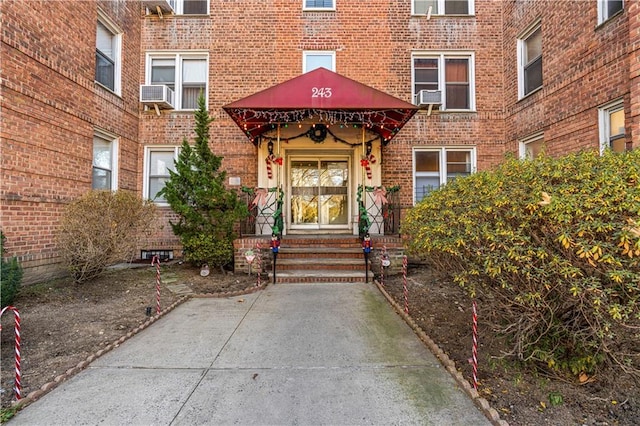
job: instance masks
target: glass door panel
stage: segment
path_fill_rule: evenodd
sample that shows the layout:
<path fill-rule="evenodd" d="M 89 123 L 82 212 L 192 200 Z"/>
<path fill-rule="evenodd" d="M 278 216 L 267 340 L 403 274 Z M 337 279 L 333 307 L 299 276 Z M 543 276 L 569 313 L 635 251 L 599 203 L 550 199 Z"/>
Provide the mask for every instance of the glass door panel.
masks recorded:
<path fill-rule="evenodd" d="M 290 164 L 291 194 L 291 225 L 306 228 L 314 228 L 318 229 L 323 227 L 344 226 L 348 226 L 348 159 L 340 160 L 321 159 L 303 160 L 293 159 Z"/>

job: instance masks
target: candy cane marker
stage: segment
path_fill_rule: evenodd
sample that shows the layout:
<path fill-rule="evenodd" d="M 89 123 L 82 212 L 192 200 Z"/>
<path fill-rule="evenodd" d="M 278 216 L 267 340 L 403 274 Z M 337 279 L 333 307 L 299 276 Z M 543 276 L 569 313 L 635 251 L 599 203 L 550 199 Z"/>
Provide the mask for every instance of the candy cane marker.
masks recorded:
<path fill-rule="evenodd" d="M 160 273 L 160 264 L 159 257 L 157 256 L 153 256 L 152 261 L 152 267 L 155 263 L 156 267 L 156 310 L 157 314 L 160 314 L 161 310 L 160 303 L 160 280 L 161 282 Z"/>
<path fill-rule="evenodd" d="M 262 270 L 261 253 L 261 246 L 259 242 L 257 242 L 256 245 L 257 266 L 257 280 L 256 287 L 260 287 L 261 285 L 261 274 Z"/>
<path fill-rule="evenodd" d="M 407 266 L 408 262 L 407 259 L 407 255 L 403 256 L 403 288 L 405 313 L 409 313 L 408 297 L 407 280 Z"/>
<path fill-rule="evenodd" d="M 475 299 L 472 305 L 472 315 L 473 325 L 472 327 L 473 335 L 472 358 L 468 361 L 470 361 L 472 365 L 473 375 L 473 385 L 476 390 L 478 385 L 477 372 L 478 361 L 477 360 L 478 333 L 477 330 L 477 307 Z"/>
<path fill-rule="evenodd" d="M 15 329 L 14 327 L 15 335 L 15 388 L 16 400 L 21 400 L 21 365 L 20 344 L 21 340 L 20 335 L 20 316 L 18 311 L 15 307 L 11 306 L 6 306 L 0 313 L 0 318 L 6 310 L 10 310 L 13 312 L 15 321 Z M 1 331 L 1 324 L 0 329 Z"/>

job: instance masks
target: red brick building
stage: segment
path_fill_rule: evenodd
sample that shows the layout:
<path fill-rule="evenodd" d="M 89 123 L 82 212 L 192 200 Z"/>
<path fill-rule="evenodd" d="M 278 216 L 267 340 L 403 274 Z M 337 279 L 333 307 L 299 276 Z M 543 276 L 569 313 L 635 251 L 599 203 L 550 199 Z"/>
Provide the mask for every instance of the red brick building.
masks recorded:
<path fill-rule="evenodd" d="M 193 110 L 198 93 L 204 91 L 212 117 L 211 147 L 221 157 L 232 188 L 282 189 L 283 234 L 359 233 L 359 206 L 363 202 L 372 218 L 372 234 L 393 233 L 395 228 L 384 229 L 379 187 L 397 188 L 395 204 L 405 211 L 429 191 L 454 177 L 489 168 L 503 160 L 505 154 L 535 155 L 542 149 L 553 156 L 582 149 L 632 149 L 640 145 L 640 2 L 615 0 L 564 2 L 508 0 L 363 0 L 355 3 L 338 0 L 273 0 L 20 1 L 2 1 L 1 138 L 1 228 L 7 237 L 7 253 L 18 256 L 26 271 L 25 282 L 59 271 L 54 236 L 64 205 L 92 188 L 133 190 L 151 199 L 161 187 L 183 138 L 193 140 Z M 236 123 L 223 107 L 294 78 L 321 66 L 349 79 L 420 108 L 388 142 L 377 122 L 337 109 L 314 110 L 293 105 L 309 115 L 292 116 L 282 108 L 260 112 L 265 127 L 248 134 L 242 125 L 252 124 L 246 112 Z M 167 222 L 171 210 L 156 198 L 165 218 L 142 250 L 180 250 Z M 255 225 L 248 233 L 271 234 L 273 208 L 267 205 L 277 193 L 272 191 L 261 206 L 265 226 Z M 359 113 L 371 113 L 370 105 L 360 105 Z M 326 98 L 330 92 L 323 90 L 314 94 Z M 281 157 L 282 165 L 269 160 Z"/>

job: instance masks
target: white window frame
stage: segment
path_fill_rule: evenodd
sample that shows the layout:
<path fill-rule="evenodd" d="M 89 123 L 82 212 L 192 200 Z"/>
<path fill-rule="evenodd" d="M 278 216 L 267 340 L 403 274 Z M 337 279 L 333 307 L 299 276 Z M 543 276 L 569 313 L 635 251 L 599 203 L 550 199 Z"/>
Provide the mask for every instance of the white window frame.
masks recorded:
<path fill-rule="evenodd" d="M 303 11 L 335 11 L 336 9 L 336 1 L 338 0 L 332 0 L 332 6 L 328 7 L 307 7 L 306 5 L 307 1 L 306 0 L 302 0 L 302 3 Z"/>
<path fill-rule="evenodd" d="M 101 24 L 113 35 L 112 44 L 113 55 L 114 67 L 114 88 L 112 89 L 100 82 L 96 78 L 95 83 L 116 94 L 121 95 L 122 56 L 122 44 L 123 32 L 101 9 L 97 9 L 97 15 L 98 13 L 97 21 Z M 98 51 L 97 42 L 97 38 L 96 41 L 96 56 Z"/>
<path fill-rule="evenodd" d="M 418 14 L 416 11 L 416 1 L 420 0 L 411 0 L 411 14 L 415 16 L 467 16 L 471 16 L 475 15 L 475 0 L 467 0 L 468 8 L 468 14 L 448 14 L 444 13 L 445 7 L 445 0 L 432 0 L 437 4 L 437 8 L 438 12 L 432 10 L 431 14 L 429 15 L 428 11 L 423 15 L 422 13 Z M 443 13 L 439 13 L 440 10 Z"/>
<path fill-rule="evenodd" d="M 169 204 L 165 201 L 155 201 L 151 198 L 149 193 L 150 189 L 150 184 L 151 152 L 171 152 L 174 156 L 174 161 L 177 161 L 181 146 L 165 145 L 144 146 L 144 162 L 143 185 L 143 195 L 145 199 L 153 201 L 156 204 L 160 206 L 168 206 Z"/>
<path fill-rule="evenodd" d="M 413 52 L 411 58 L 411 91 L 414 104 L 417 104 L 417 95 L 415 92 L 416 78 L 415 67 L 415 58 L 438 58 L 438 89 L 441 93 L 442 104 L 440 110 L 451 112 L 461 111 L 466 112 L 472 112 L 476 110 L 475 92 L 475 53 L 467 51 L 421 51 L 417 52 Z M 469 64 L 468 70 L 469 78 L 469 109 L 457 109 L 447 108 L 446 95 L 446 78 L 445 59 L 467 59 Z"/>
<path fill-rule="evenodd" d="M 95 138 L 100 139 L 108 143 L 110 148 L 110 157 L 111 162 L 110 167 L 111 177 L 109 190 L 114 191 L 118 189 L 119 151 L 119 140 L 117 136 L 99 129 L 95 129 L 92 142 L 92 189 L 93 187 L 93 170 L 95 167 L 95 159 L 93 153 L 93 145 L 95 142 Z"/>
<path fill-rule="evenodd" d="M 185 15 L 184 12 L 184 0 L 169 0 L 172 5 L 177 16 L 178 15 Z M 210 0 L 205 0 L 207 4 L 206 11 L 204 14 L 186 14 L 189 15 L 198 16 L 205 15 L 209 15 L 210 13 Z"/>
<path fill-rule="evenodd" d="M 330 70 L 336 72 L 336 51 L 303 51 L 302 72 L 305 73 L 311 71 L 307 69 L 307 62 L 308 57 L 313 56 L 330 56 L 332 62 Z"/>
<path fill-rule="evenodd" d="M 412 148 L 412 191 L 413 205 L 417 204 L 416 189 L 417 177 L 436 177 L 436 173 L 438 173 L 440 187 L 446 185 L 447 181 L 447 163 L 446 152 L 466 152 L 470 153 L 470 174 L 476 173 L 477 167 L 477 161 L 476 146 L 421 146 Z M 416 172 L 416 152 L 439 152 L 439 172 Z"/>
<path fill-rule="evenodd" d="M 519 158 L 523 160 L 530 160 L 535 158 L 530 158 L 527 154 L 527 145 L 541 141 L 544 145 L 544 132 L 540 131 L 530 135 L 524 138 L 519 141 Z"/>
<path fill-rule="evenodd" d="M 598 24 L 599 25 L 607 21 L 613 17 L 623 12 L 624 10 L 624 0 L 622 0 L 622 6 L 620 10 L 613 13 L 613 14 L 609 15 L 607 5 L 613 0 L 597 0 L 597 4 Z"/>
<path fill-rule="evenodd" d="M 524 63 L 526 55 L 527 40 L 539 29 L 541 30 L 541 21 L 539 20 L 528 27 L 517 39 L 517 57 L 518 79 L 518 100 L 522 99 L 542 89 L 544 85 L 544 75 L 542 75 L 542 82 L 540 86 L 525 94 L 525 66 L 529 64 Z M 544 54 L 542 51 L 540 58 L 544 60 Z M 543 63 L 541 63 L 542 68 Z M 541 36 L 542 38 L 542 31 Z"/>
<path fill-rule="evenodd" d="M 598 110 L 599 124 L 600 154 L 602 155 L 606 149 L 610 149 L 610 132 L 611 122 L 610 117 L 613 112 L 624 111 L 624 103 L 623 99 L 618 99 L 602 106 Z M 622 134 L 624 137 L 625 133 Z"/>
<path fill-rule="evenodd" d="M 207 51 L 199 50 L 191 51 L 150 51 L 146 52 L 145 77 L 145 84 L 149 85 L 153 84 L 151 80 L 152 72 L 152 59 L 167 59 L 174 60 L 176 69 L 175 71 L 174 94 L 174 106 L 176 111 L 193 111 L 198 108 L 186 109 L 182 108 L 182 86 L 183 82 L 182 71 L 183 70 L 182 63 L 184 59 L 200 59 L 206 61 L 206 74 L 204 95 L 205 97 L 205 103 L 208 107 L 209 77 L 209 55 Z"/>

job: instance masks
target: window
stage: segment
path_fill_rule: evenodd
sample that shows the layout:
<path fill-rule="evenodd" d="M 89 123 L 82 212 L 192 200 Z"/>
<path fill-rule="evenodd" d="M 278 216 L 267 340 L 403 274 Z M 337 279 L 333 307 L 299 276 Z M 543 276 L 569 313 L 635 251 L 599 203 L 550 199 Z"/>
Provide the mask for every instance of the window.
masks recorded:
<path fill-rule="evenodd" d="M 534 27 L 525 33 L 522 37 L 518 39 L 518 59 L 519 81 L 518 87 L 519 91 L 519 98 L 523 98 L 534 91 L 542 87 L 543 80 L 542 59 L 542 36 L 540 23 L 537 23 Z"/>
<path fill-rule="evenodd" d="M 412 15 L 418 15 L 474 15 L 474 0 L 413 0 L 412 5 Z M 431 8 L 430 14 L 429 12 L 429 8 Z"/>
<path fill-rule="evenodd" d="M 598 25 L 606 21 L 618 13 L 622 11 L 624 7 L 623 0 L 598 0 Z"/>
<path fill-rule="evenodd" d="M 519 144 L 520 158 L 523 159 L 534 159 L 542 153 L 544 145 L 544 140 L 542 131 L 537 133 L 520 140 Z"/>
<path fill-rule="evenodd" d="M 335 10 L 335 0 L 303 0 L 303 10 Z"/>
<path fill-rule="evenodd" d="M 413 83 L 414 103 L 418 104 L 418 95 L 421 90 L 436 90 L 441 91 L 442 109 L 451 110 L 475 110 L 475 101 L 473 69 L 473 55 L 468 53 L 460 54 L 417 54 L 413 56 Z"/>
<path fill-rule="evenodd" d="M 99 10 L 96 31 L 96 51 L 95 80 L 103 86 L 118 94 L 120 93 L 121 53 L 121 46 L 122 32 Z"/>
<path fill-rule="evenodd" d="M 601 154 L 607 147 L 615 152 L 622 152 L 626 150 L 625 125 L 624 105 L 622 100 L 618 100 L 602 107 L 599 110 L 600 147 Z"/>
<path fill-rule="evenodd" d="M 475 168 L 475 148 L 421 148 L 414 150 L 414 203 L 417 203 L 433 190 L 460 176 L 466 176 L 472 173 Z"/>
<path fill-rule="evenodd" d="M 335 72 L 335 52 L 331 51 L 307 51 L 303 53 L 303 73 L 305 73 L 321 67 L 328 69 Z"/>
<path fill-rule="evenodd" d="M 180 148 L 176 146 L 163 146 L 161 147 L 145 147 L 145 155 L 144 186 L 143 191 L 146 198 L 162 204 L 166 204 L 166 200 L 161 196 L 157 194 L 163 188 L 166 182 L 170 177 L 169 170 L 175 171 L 175 163 Z"/>
<path fill-rule="evenodd" d="M 117 138 L 102 132 L 95 132 L 93 140 L 93 155 L 92 178 L 92 189 L 101 190 L 117 190 Z"/>
<path fill-rule="evenodd" d="M 169 0 L 174 5 L 175 13 L 180 14 L 188 15 L 189 14 L 193 15 L 197 14 L 204 15 L 208 14 L 209 0 Z"/>
<path fill-rule="evenodd" d="M 148 55 L 147 64 L 147 84 L 156 85 L 166 85 L 174 91 L 175 97 L 174 101 L 176 109 L 189 110 L 197 109 L 197 100 L 201 91 L 207 98 L 208 65 L 207 54 L 201 53 L 157 54 L 153 53 Z"/>

